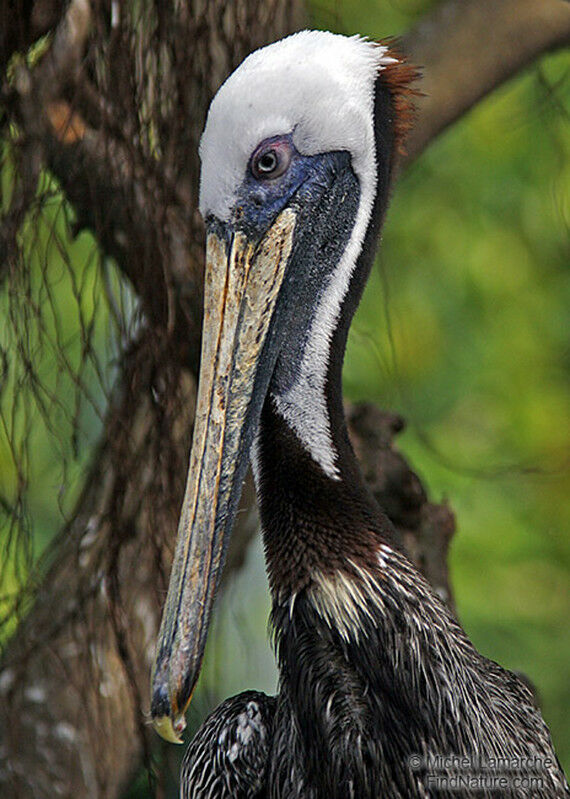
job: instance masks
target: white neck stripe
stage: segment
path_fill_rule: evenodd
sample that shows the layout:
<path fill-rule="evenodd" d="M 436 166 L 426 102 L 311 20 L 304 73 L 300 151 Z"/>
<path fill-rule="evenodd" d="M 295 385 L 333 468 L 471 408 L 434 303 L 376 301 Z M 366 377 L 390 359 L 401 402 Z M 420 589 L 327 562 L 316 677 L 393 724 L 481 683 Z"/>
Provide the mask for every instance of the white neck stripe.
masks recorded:
<path fill-rule="evenodd" d="M 297 380 L 285 394 L 274 398 L 277 411 L 299 437 L 302 444 L 330 478 L 338 480 L 340 476 L 336 463 L 337 455 L 332 439 L 331 427 L 326 398 L 326 382 L 332 338 L 338 323 L 342 306 L 359 256 L 370 219 L 376 186 L 376 170 L 375 163 L 371 173 L 372 177 L 361 190 L 361 197 L 353 230 L 346 249 L 321 298 L 310 329 Z"/>

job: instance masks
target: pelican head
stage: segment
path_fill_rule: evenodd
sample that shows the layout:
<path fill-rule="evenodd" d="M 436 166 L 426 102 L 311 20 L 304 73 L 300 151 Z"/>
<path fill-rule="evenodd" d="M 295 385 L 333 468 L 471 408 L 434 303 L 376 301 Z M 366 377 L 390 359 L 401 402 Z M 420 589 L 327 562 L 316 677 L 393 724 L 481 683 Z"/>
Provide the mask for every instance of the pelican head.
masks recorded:
<path fill-rule="evenodd" d="M 203 341 L 196 416 L 188 476 L 166 606 L 161 625 L 152 682 L 151 712 L 158 732 L 169 740 L 180 741 L 184 718 L 200 669 L 212 606 L 249 458 L 255 463 L 255 437 L 264 403 L 270 398 L 310 457 L 331 480 L 343 479 L 338 454 L 331 436 L 331 413 L 324 390 L 332 368 L 340 372 L 346 332 L 368 271 L 386 201 L 394 154 L 394 92 L 387 77 L 399 63 L 387 47 L 364 39 L 306 30 L 252 53 L 221 87 L 211 103 L 200 147 L 201 163 L 200 208 L 207 230 Z M 331 341 L 337 337 L 338 363 L 331 364 Z"/>

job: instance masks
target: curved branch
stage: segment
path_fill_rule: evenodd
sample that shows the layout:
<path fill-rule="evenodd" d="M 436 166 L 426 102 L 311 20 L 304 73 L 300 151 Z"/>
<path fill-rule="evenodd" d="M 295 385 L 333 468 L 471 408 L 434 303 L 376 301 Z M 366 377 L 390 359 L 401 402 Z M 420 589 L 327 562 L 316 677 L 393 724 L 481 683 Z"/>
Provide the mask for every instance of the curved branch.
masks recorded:
<path fill-rule="evenodd" d="M 417 122 L 407 142 L 408 159 L 414 159 L 444 130 L 484 97 L 544 53 L 570 45 L 570 4 L 565 0 L 459 0 L 449 0 L 440 4 L 403 38 L 402 43 L 412 63 L 420 67 L 422 77 L 419 88 L 423 95 L 417 101 L 418 117 Z"/>

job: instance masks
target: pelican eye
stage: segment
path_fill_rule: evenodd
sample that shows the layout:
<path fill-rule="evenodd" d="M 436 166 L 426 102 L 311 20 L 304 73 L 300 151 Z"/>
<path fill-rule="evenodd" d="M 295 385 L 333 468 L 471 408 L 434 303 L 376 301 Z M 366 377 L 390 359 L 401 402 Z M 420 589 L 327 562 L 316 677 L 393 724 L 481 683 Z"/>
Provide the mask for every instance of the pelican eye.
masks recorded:
<path fill-rule="evenodd" d="M 258 172 L 267 174 L 275 171 L 279 164 L 278 156 L 274 150 L 269 150 L 260 157 L 256 165 Z"/>
<path fill-rule="evenodd" d="M 262 143 L 253 154 L 251 162 L 251 170 L 254 177 L 258 180 L 274 179 L 283 175 L 289 166 L 291 159 L 291 149 L 287 141 L 275 141 L 274 142 Z"/>

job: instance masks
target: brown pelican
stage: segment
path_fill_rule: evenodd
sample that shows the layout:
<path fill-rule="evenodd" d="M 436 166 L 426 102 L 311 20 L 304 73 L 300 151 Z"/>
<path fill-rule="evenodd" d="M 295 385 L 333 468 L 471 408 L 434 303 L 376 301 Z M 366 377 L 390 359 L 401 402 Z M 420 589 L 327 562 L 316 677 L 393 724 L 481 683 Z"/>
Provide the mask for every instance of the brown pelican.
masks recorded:
<path fill-rule="evenodd" d="M 156 653 L 151 708 L 156 727 L 165 738 L 178 741 L 201 664 L 211 608 L 248 461 L 253 463 L 272 600 L 271 621 L 281 679 L 276 698 L 249 691 L 224 702 L 207 720 L 190 745 L 183 763 L 182 797 L 270 797 L 274 799 L 372 799 L 446 796 L 561 797 L 569 790 L 553 750 L 550 735 L 527 687 L 515 675 L 479 655 L 452 614 L 396 543 L 391 524 L 367 490 L 348 439 L 341 397 L 341 370 L 348 329 L 368 274 L 387 203 L 396 152 L 409 118 L 405 96 L 412 73 L 387 47 L 359 38 L 307 30 L 251 54 L 224 84 L 211 104 L 201 144 L 200 208 L 207 225 L 204 327 L 199 392 L 188 479 L 170 585 Z"/>

